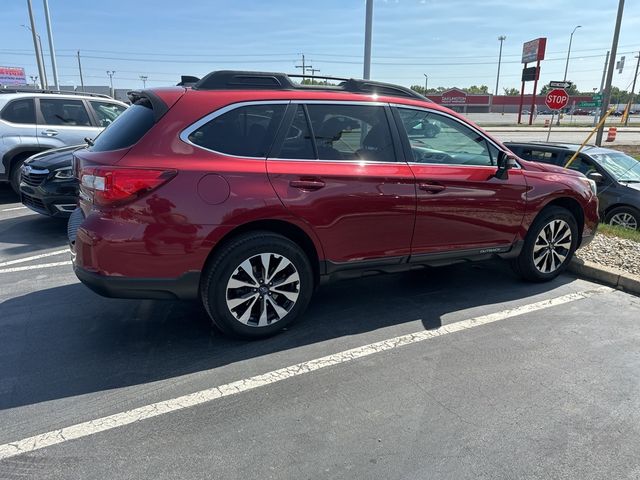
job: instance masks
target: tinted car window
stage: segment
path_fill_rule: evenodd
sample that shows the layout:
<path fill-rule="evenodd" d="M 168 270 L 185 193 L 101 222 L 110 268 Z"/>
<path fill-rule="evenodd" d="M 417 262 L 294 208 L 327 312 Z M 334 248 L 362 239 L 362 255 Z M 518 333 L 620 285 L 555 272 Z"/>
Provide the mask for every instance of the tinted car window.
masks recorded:
<path fill-rule="evenodd" d="M 593 172 L 598 172 L 593 162 L 586 158 L 579 156 L 570 164 L 567 168 L 578 171 L 586 175 Z"/>
<path fill-rule="evenodd" d="M 266 157 L 271 146 L 276 132 L 280 124 L 286 105 L 282 104 L 264 104 L 262 105 L 253 105 L 237 108 L 216 117 L 190 134 L 189 141 L 204 148 L 231 155 L 250 157 Z"/>
<path fill-rule="evenodd" d="M 2 112 L 1 118 L 6 121 L 19 124 L 36 124 L 34 103 L 33 99 L 21 99 L 19 100 L 14 100 L 6 105 Z"/>
<path fill-rule="evenodd" d="M 310 118 L 319 159 L 324 160 L 361 160 L 387 162 L 395 162 L 395 152 L 387 118 L 383 107 L 378 106 L 327 104 L 329 105 L 313 104 L 307 106 Z"/>
<path fill-rule="evenodd" d="M 312 138 L 303 105 L 298 105 L 297 109 L 290 126 L 284 139 L 278 155 L 279 158 L 294 159 L 315 159 L 316 157 L 314 150 Z"/>
<path fill-rule="evenodd" d="M 108 126 L 120 115 L 127 109 L 124 106 L 117 104 L 105 102 L 91 101 L 90 103 L 98 119 L 99 126 L 104 127 Z"/>
<path fill-rule="evenodd" d="M 40 110 L 46 125 L 71 126 L 91 126 L 90 119 L 83 102 L 79 100 L 55 99 L 47 99 L 41 98 L 39 102 L 40 106 Z"/>
<path fill-rule="evenodd" d="M 138 141 L 153 125 L 155 121 L 153 111 L 150 103 L 146 100 L 140 100 L 126 110 L 94 140 L 94 145 L 89 149 L 92 151 L 106 151 L 119 149 L 129 147 Z"/>
<path fill-rule="evenodd" d="M 559 165 L 561 161 L 560 155 L 556 152 L 552 152 L 539 150 L 535 150 L 528 148 L 523 148 L 520 157 L 526 160 Z"/>
<path fill-rule="evenodd" d="M 414 162 L 421 163 L 474 165 L 496 165 L 498 149 L 490 145 L 484 137 L 473 130 L 454 119 L 423 110 L 398 108 L 398 112 L 405 132 L 408 137 Z"/>

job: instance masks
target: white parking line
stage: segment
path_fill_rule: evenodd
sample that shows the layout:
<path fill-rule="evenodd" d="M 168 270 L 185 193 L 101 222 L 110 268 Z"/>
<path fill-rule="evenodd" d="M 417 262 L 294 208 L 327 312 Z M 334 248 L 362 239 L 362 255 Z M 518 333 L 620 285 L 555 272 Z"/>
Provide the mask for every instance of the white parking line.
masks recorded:
<path fill-rule="evenodd" d="M 7 261 L 0 263 L 0 267 L 3 267 L 15 264 L 28 262 L 31 261 L 36 260 L 47 257 L 52 256 L 64 254 L 70 254 L 69 249 L 59 250 L 55 251 L 22 258 L 13 260 Z"/>
<path fill-rule="evenodd" d="M 349 362 L 364 357 L 441 336 L 493 323 L 520 315 L 591 297 L 595 295 L 613 291 L 610 287 L 600 287 L 589 290 L 565 295 L 465 320 L 431 330 L 422 331 L 389 339 L 304 362 L 248 378 L 126 411 L 69 426 L 5 444 L 0 446 L 0 460 L 20 455 L 54 445 L 81 438 L 180 410 L 193 407 L 221 398 L 234 395 L 332 366 Z"/>
<path fill-rule="evenodd" d="M 27 209 L 27 207 L 23 206 L 19 206 L 21 207 L 16 207 L 8 208 L 0 210 L 0 212 L 5 212 L 18 210 Z"/>
<path fill-rule="evenodd" d="M 64 261 L 60 262 L 57 262 L 45 264 L 32 265 L 26 266 L 9 268 L 5 269 L 0 269 L 0 274 L 17 272 L 21 271 L 34 270 L 38 269 L 49 268 L 66 265 L 70 265 L 73 263 L 70 261 Z"/>

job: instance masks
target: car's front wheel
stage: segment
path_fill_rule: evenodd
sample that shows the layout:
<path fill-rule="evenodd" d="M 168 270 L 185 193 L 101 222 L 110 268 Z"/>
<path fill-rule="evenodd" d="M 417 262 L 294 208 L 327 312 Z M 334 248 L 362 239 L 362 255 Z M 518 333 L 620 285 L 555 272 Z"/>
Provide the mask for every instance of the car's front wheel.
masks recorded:
<path fill-rule="evenodd" d="M 538 282 L 551 280 L 564 271 L 571 259 L 577 247 L 578 235 L 577 223 L 571 212 L 564 208 L 556 206 L 552 206 L 544 209 L 535 220 L 528 231 L 521 253 L 513 262 L 514 270 L 525 279 Z"/>
<path fill-rule="evenodd" d="M 314 278 L 311 265 L 305 253 L 298 245 L 287 238 L 271 232 L 255 232 L 236 237 L 218 251 L 211 260 L 203 275 L 201 294 L 203 303 L 214 324 L 226 334 L 254 338 L 272 335 L 291 323 L 304 312 L 312 295 Z"/>
<path fill-rule="evenodd" d="M 625 228 L 636 230 L 640 229 L 640 212 L 634 208 L 628 207 L 617 207 L 608 212 L 605 219 L 605 222 L 611 225 L 618 226 Z"/>

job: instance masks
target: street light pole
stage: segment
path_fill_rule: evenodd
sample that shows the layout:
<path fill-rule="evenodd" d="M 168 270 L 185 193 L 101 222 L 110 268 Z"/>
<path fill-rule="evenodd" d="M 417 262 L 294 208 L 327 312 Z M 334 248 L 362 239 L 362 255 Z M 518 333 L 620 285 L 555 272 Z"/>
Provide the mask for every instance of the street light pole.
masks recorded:
<path fill-rule="evenodd" d="M 39 74 L 41 80 L 41 84 L 43 89 L 47 88 L 46 82 L 46 78 L 44 74 L 44 63 L 42 57 L 42 50 L 40 44 L 37 39 L 37 35 L 31 0 L 27 0 L 28 10 L 30 19 L 31 29 L 33 40 Z"/>
<path fill-rule="evenodd" d="M 489 110 L 489 112 L 491 112 L 493 103 L 493 97 L 497 95 L 498 95 L 499 82 L 501 63 L 501 58 L 504 40 L 506 40 L 506 36 L 501 34 L 498 38 L 499 42 L 500 40 L 499 57 L 497 72 L 496 85 L 493 95 L 490 98 L 491 104 Z"/>
<path fill-rule="evenodd" d="M 50 15 L 49 11 L 48 0 L 43 0 L 48 37 L 50 57 L 51 57 L 52 69 L 53 75 L 54 87 L 59 90 L 60 86 L 58 78 L 56 57 L 51 26 Z"/>
<path fill-rule="evenodd" d="M 565 68 L 564 76 L 563 81 L 566 81 L 567 77 L 568 67 L 569 62 L 572 43 L 572 38 L 575 32 L 578 28 L 581 28 L 581 25 L 577 25 L 573 30 L 570 36 L 570 40 L 568 50 Z"/>
<path fill-rule="evenodd" d="M 113 85 L 113 80 L 112 82 L 113 76 L 116 72 L 114 71 L 106 71 L 107 75 L 109 76 L 110 82 L 111 97 L 114 98 L 115 98 Z"/>
<path fill-rule="evenodd" d="M 634 58 L 638 59 L 633 80 L 631 92 L 628 105 L 627 110 L 625 121 L 625 126 L 628 126 L 630 111 L 634 103 L 634 98 L 636 82 L 640 65 L 640 51 L 639 54 Z"/>
<path fill-rule="evenodd" d="M 609 107 L 609 103 L 611 94 L 611 86 L 614 70 L 615 63 L 614 60 L 616 57 L 621 23 L 624 7 L 624 0 L 619 0 L 617 16 L 609 59 L 610 59 L 607 71 L 607 76 L 602 100 L 601 113 L 601 119 L 605 115 Z M 601 146 L 604 128 L 604 121 L 598 129 L 596 140 L 596 145 Z"/>
<path fill-rule="evenodd" d="M 370 79 L 371 51 L 372 24 L 373 12 L 373 0 L 366 0 L 366 8 L 365 31 L 364 59 L 363 79 L 367 80 Z"/>
<path fill-rule="evenodd" d="M 427 74 L 423 74 L 425 78 L 425 96 L 427 95 L 428 85 L 428 76 Z"/>
<path fill-rule="evenodd" d="M 142 80 L 143 84 L 143 88 L 146 88 L 146 82 L 148 78 L 149 77 L 145 75 L 141 75 L 138 77 Z"/>

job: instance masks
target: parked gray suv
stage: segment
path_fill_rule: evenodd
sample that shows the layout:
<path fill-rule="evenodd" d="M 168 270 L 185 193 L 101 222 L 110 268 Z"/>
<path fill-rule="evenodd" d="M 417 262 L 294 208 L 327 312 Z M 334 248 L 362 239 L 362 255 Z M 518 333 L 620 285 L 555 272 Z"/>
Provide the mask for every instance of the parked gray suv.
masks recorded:
<path fill-rule="evenodd" d="M 36 90 L 0 89 L 0 181 L 10 181 L 14 191 L 19 192 L 20 170 L 24 160 L 37 153 L 49 149 L 84 143 L 86 137 L 93 138 L 126 109 L 127 105 L 104 95 L 75 92 Z"/>

